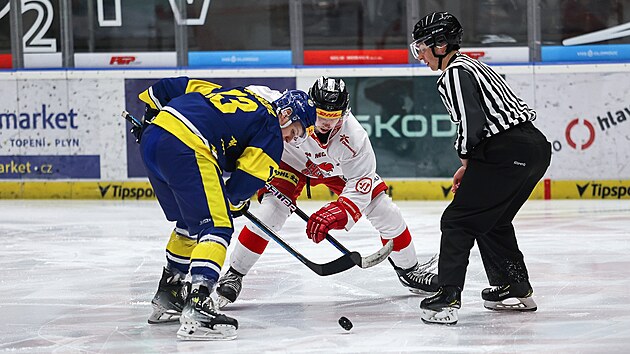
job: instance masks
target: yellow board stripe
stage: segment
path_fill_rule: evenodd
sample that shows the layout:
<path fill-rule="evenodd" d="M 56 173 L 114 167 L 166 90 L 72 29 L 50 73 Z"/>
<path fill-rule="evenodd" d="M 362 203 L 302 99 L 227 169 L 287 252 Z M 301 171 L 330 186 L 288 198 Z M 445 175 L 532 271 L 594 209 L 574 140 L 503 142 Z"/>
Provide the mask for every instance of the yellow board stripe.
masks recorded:
<path fill-rule="evenodd" d="M 103 200 L 154 200 L 155 196 L 148 181 L 50 181 L 28 180 L 26 181 L 0 181 L 0 199 L 80 199 Z M 630 200 L 630 180 L 565 180 L 555 181 L 550 181 L 551 199 L 617 199 Z M 450 191 L 451 179 L 441 179 L 406 180 L 400 179 L 386 180 L 391 189 L 389 192 L 394 200 L 451 200 L 453 195 Z M 333 196 L 326 187 L 320 185 L 312 187 L 312 200 L 332 200 Z M 544 181 L 540 181 L 529 199 L 544 199 Z M 300 199 L 306 199 L 306 194 L 304 190 Z"/>
<path fill-rule="evenodd" d="M 226 255 L 226 248 L 222 245 L 218 243 L 214 242 L 200 242 L 194 249 L 191 255 L 191 259 L 196 260 L 208 260 L 213 262 L 222 267 L 225 261 Z"/>
<path fill-rule="evenodd" d="M 196 244 L 197 244 L 195 240 L 190 239 L 186 237 L 179 236 L 174 230 L 171 234 L 169 241 L 167 245 L 166 250 L 175 255 L 185 258 L 190 258 L 191 255 Z"/>
<path fill-rule="evenodd" d="M 201 176 L 208 207 L 215 227 L 224 227 L 231 228 L 232 224 L 228 215 L 228 211 L 222 186 L 219 180 L 220 174 L 216 165 L 204 156 L 196 152 L 197 163 Z"/>
<path fill-rule="evenodd" d="M 266 181 L 270 176 L 271 168 L 275 169 L 278 168 L 278 164 L 261 149 L 257 147 L 247 146 L 236 162 L 236 167 L 261 180 Z"/>

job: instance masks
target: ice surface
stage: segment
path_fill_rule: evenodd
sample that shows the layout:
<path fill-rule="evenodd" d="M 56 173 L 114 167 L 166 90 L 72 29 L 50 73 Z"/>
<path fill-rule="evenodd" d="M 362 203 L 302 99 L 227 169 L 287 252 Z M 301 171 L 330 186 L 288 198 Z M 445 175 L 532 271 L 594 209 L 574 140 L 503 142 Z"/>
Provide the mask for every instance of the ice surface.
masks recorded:
<path fill-rule="evenodd" d="M 316 275 L 272 241 L 265 254 L 244 280 L 244 289 L 238 302 L 225 310 L 240 322 L 237 340 L 226 342 L 188 342 L 176 340 L 177 325 L 147 325 L 151 301 L 165 261 L 163 251 L 172 227 L 164 218 L 156 202 L 36 201 L 1 200 L 0 205 L 0 271 L 0 352 L 23 353 L 161 353 L 184 352 L 224 353 L 292 353 L 299 352 L 352 353 L 400 352 L 595 353 L 627 352 L 630 344 L 630 201 L 528 201 L 515 222 L 519 243 L 526 258 L 539 309 L 533 313 L 500 313 L 484 310 L 479 292 L 488 285 L 477 249 L 473 248 L 457 326 L 424 325 L 419 316 L 419 297 L 401 287 L 388 261 L 369 269 L 356 268 L 327 278 Z M 418 255 L 424 261 L 439 250 L 439 220 L 446 202 L 398 202 L 413 234 Z M 323 263 L 341 255 L 330 243 L 312 244 L 304 235 L 304 221 L 293 215 L 281 233 L 282 237 L 311 259 Z M 350 232 L 332 233 L 347 247 L 367 255 L 381 247 L 377 234 L 364 219 Z M 341 316 L 349 317 L 355 327 L 347 332 L 336 323 Z M 310 201 L 299 204 L 310 214 L 323 203 Z M 237 219 L 237 233 L 245 221 Z"/>

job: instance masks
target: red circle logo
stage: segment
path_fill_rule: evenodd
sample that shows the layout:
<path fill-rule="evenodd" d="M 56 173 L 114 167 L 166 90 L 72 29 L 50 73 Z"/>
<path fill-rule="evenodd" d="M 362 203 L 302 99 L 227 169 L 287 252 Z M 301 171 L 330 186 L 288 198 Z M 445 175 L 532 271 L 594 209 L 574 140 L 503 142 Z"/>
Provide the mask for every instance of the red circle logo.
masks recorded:
<path fill-rule="evenodd" d="M 575 118 L 568 124 L 565 131 L 565 135 L 568 145 L 573 148 L 577 150 L 585 150 L 591 146 L 595 139 L 595 130 L 592 124 L 588 120 Z M 575 141 L 573 139 L 571 134 L 573 130 L 580 122 L 587 128 L 589 135 L 585 142 L 581 144 L 579 148 Z"/>

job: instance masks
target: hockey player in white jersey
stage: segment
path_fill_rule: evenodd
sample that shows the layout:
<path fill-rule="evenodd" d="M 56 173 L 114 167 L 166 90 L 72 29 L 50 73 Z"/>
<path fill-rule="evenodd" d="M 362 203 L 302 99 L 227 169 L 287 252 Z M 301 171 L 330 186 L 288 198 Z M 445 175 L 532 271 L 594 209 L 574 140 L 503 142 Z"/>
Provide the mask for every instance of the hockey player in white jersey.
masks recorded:
<path fill-rule="evenodd" d="M 306 231 L 308 237 L 316 243 L 322 242 L 329 230 L 336 229 L 350 230 L 363 214 L 379 232 L 383 244 L 393 238 L 394 247 L 389 259 L 401 283 L 414 293 L 429 293 L 437 291 L 437 275 L 428 271 L 436 262 L 436 257 L 423 264 L 418 262 L 413 240 L 400 211 L 386 193 L 387 186 L 376 172 L 376 158 L 367 134 L 350 111 L 349 94 L 342 79 L 320 77 L 309 90 L 309 95 L 315 104 L 317 113 L 315 129 L 301 144 L 285 144 L 281 163 L 270 183 L 287 196 L 295 203 L 303 188 L 323 184 L 338 196 L 337 200 L 329 203 L 313 214 L 308 221 Z M 242 229 L 230 258 L 230 269 L 218 282 L 217 291 L 219 307 L 234 302 L 241 292 L 243 279 L 263 253 L 270 238 L 251 223 Z M 261 206 L 255 211 L 261 221 L 277 232 L 281 230 L 290 213 L 289 208 L 263 188 L 258 194 Z M 268 99 L 274 99 L 273 95 L 281 94 L 268 91 L 256 93 Z"/>

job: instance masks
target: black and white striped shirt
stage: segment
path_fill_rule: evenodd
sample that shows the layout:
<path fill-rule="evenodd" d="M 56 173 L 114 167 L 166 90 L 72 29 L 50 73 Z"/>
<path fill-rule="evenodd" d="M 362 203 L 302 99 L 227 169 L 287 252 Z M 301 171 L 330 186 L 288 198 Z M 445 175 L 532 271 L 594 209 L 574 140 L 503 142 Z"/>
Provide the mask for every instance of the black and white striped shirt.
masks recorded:
<path fill-rule="evenodd" d="M 461 158 L 468 158 L 473 149 L 483 140 L 526 121 L 532 121 L 536 119 L 536 112 L 532 109 L 514 93 L 505 80 L 487 65 L 466 55 L 456 54 L 438 80 L 437 85 L 440 96 L 453 122 L 458 125 L 457 136 L 454 146 Z"/>

